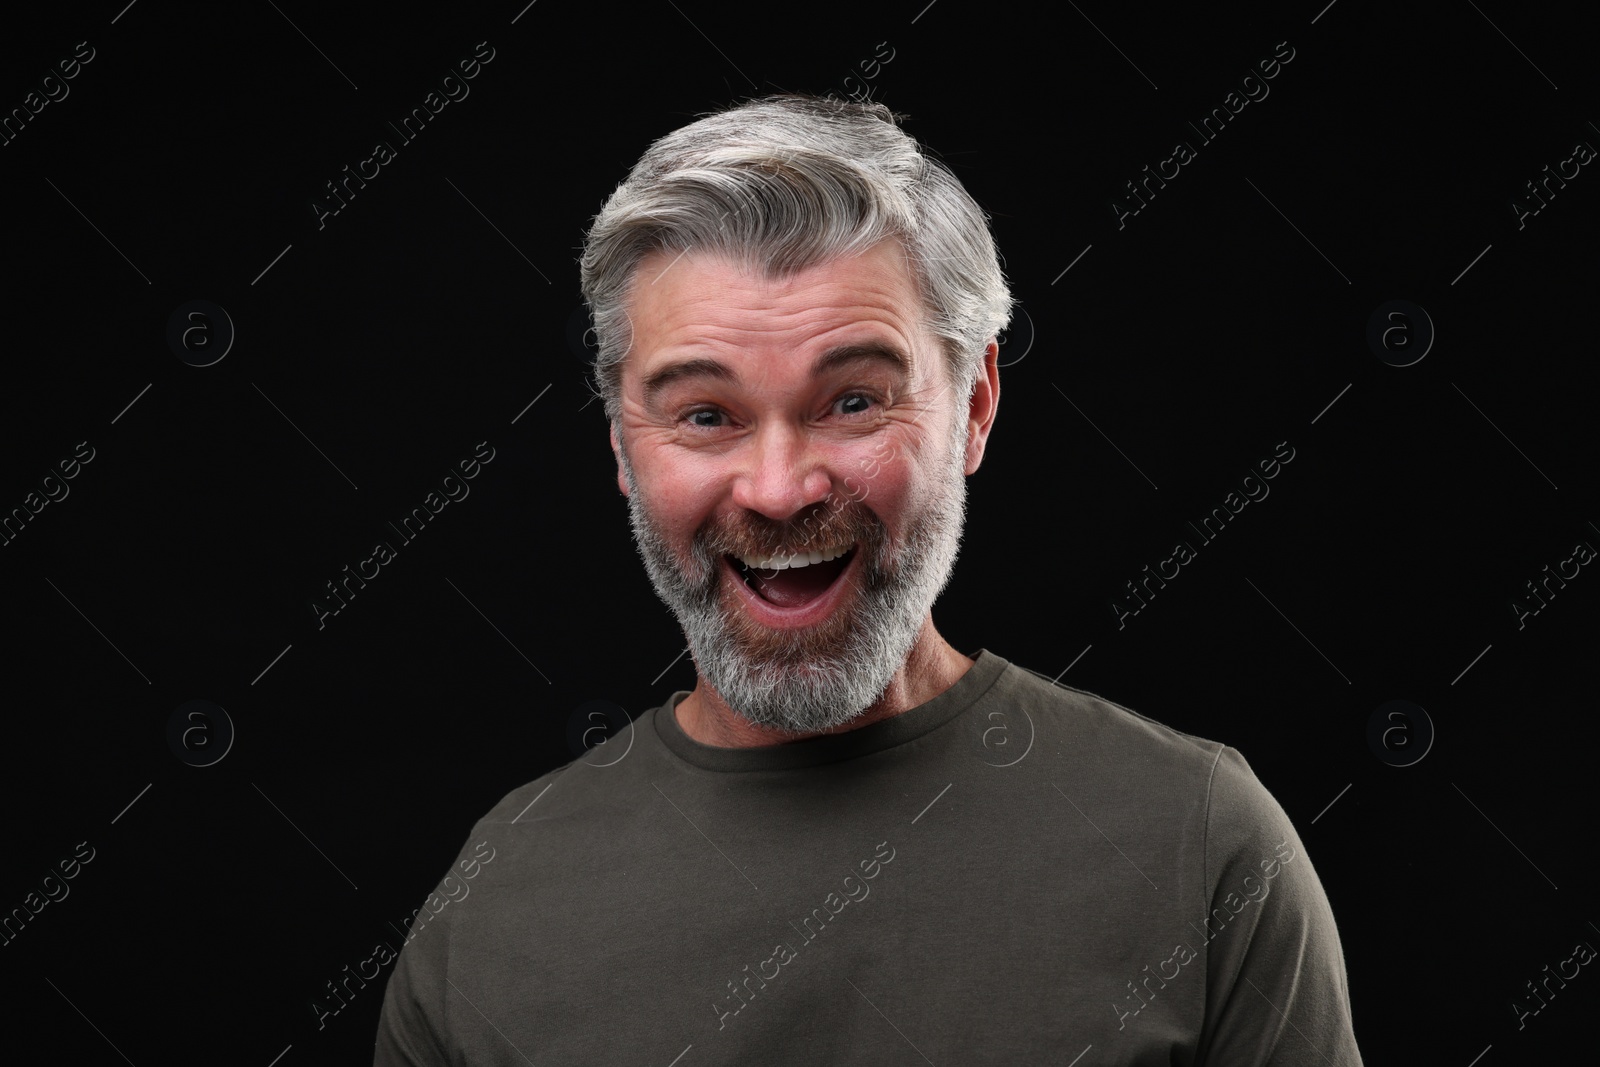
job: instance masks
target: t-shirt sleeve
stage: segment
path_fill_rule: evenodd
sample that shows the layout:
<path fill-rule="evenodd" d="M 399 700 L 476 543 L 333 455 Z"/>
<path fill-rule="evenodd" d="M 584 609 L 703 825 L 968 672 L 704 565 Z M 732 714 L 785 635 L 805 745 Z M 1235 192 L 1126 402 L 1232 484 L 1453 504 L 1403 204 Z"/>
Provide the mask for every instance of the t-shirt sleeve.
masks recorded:
<path fill-rule="evenodd" d="M 1362 1061 L 1355 1040 L 1342 946 L 1325 890 L 1288 816 L 1235 749 L 1223 747 L 1213 770 L 1206 819 L 1204 913 L 1194 924 L 1207 945 L 1207 986 L 1204 1025 L 1197 1064 L 1233 1067 L 1360 1067 Z"/>
<path fill-rule="evenodd" d="M 413 926 L 412 938 L 402 947 L 386 985 L 374 1048 L 374 1067 L 446 1067 L 449 1063 L 441 1036 L 445 1033 L 446 973 L 449 945 L 449 909 L 420 926 Z"/>

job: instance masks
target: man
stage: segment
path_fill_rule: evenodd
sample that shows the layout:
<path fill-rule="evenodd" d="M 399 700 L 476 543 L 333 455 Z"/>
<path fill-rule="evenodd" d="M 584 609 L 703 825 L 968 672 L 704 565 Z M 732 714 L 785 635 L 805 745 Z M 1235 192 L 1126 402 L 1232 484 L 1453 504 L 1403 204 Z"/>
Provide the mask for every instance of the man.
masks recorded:
<path fill-rule="evenodd" d="M 925 157 L 884 107 L 785 94 L 704 118 L 654 143 L 596 217 L 582 258 L 582 283 L 600 337 L 596 373 L 638 548 L 654 587 L 682 623 L 699 678 L 595 752 L 510 793 L 473 829 L 474 881 L 411 936 L 387 985 L 376 1064 L 1069 1064 L 1358 1065 L 1340 943 L 1323 889 L 1289 820 L 1234 749 L 1177 732 L 1093 695 L 1054 685 L 985 649 L 961 654 L 935 631 L 930 607 L 951 576 L 964 517 L 966 477 L 978 470 L 998 407 L 997 342 L 1013 306 L 983 214 L 947 169 Z"/>

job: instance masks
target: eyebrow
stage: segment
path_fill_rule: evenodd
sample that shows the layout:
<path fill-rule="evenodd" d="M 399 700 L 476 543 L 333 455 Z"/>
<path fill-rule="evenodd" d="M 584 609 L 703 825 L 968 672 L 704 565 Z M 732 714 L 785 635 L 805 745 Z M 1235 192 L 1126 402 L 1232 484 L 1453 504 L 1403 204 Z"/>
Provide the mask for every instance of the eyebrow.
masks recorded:
<path fill-rule="evenodd" d="M 910 359 L 896 347 L 877 340 L 830 348 L 815 360 L 811 368 L 811 378 L 816 379 L 847 365 L 865 362 L 881 363 L 909 379 L 911 372 Z M 644 403 L 650 407 L 661 393 L 677 382 L 699 378 L 708 378 L 725 382 L 738 382 L 738 374 L 729 365 L 707 357 L 697 357 L 669 364 L 650 373 L 643 381 Z"/>

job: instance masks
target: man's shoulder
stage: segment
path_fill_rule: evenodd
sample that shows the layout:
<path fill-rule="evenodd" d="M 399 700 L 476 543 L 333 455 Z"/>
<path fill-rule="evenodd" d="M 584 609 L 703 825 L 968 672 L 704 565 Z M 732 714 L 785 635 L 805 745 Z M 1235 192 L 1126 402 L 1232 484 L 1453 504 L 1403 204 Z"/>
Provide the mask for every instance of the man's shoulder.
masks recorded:
<path fill-rule="evenodd" d="M 562 776 L 578 761 L 574 760 L 550 769 L 537 777 L 514 788 L 505 794 L 486 812 L 478 819 L 476 829 L 484 829 L 516 825 L 538 820 L 543 814 L 539 809 L 541 802 L 557 788 Z"/>
<path fill-rule="evenodd" d="M 1093 757 L 1148 767 L 1153 764 L 1209 773 L 1230 748 L 1224 743 L 1186 732 L 1094 692 L 1066 685 L 1014 662 L 1002 677 L 1003 684 L 990 689 L 981 702 L 1000 705 L 999 711 L 1012 706 L 1047 717 L 1048 723 Z"/>
<path fill-rule="evenodd" d="M 638 794 L 649 791 L 650 767 L 659 767 L 659 744 L 653 720 L 658 709 L 653 707 L 633 719 L 629 728 L 506 792 L 475 823 L 474 834 L 495 833 L 525 837 L 521 832 L 541 824 L 569 823 L 576 818 L 610 818 L 634 811 Z"/>

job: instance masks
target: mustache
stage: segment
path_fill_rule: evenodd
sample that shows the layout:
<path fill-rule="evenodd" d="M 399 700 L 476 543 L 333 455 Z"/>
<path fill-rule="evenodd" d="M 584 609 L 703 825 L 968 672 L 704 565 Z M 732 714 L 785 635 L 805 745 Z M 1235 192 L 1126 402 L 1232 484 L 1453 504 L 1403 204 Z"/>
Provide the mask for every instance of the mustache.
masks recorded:
<path fill-rule="evenodd" d="M 817 510 L 798 521 L 770 523 L 748 512 L 744 520 L 710 532 L 703 541 L 710 555 L 770 556 L 821 550 L 841 545 L 872 545 L 878 534 L 878 524 L 866 516 L 854 512 Z"/>

